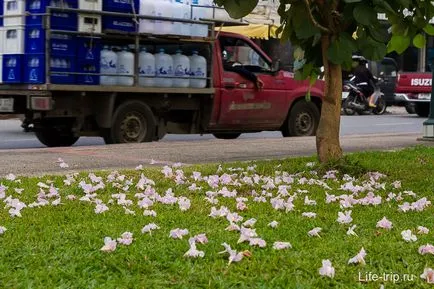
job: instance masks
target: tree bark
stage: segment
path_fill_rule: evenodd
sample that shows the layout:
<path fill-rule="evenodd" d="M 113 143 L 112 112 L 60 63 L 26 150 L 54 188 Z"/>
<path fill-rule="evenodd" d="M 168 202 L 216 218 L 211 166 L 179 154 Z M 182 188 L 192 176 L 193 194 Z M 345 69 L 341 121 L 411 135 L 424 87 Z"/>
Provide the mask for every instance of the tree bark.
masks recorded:
<path fill-rule="evenodd" d="M 316 135 L 316 140 L 317 154 L 320 162 L 323 163 L 340 159 L 343 155 L 339 137 L 340 128 L 341 108 L 342 86 L 342 70 L 341 65 L 337 65 L 328 61 L 327 52 L 331 42 L 330 39 L 331 35 L 324 35 L 321 40 L 325 79 L 324 99 L 323 99 L 321 115 L 319 126 Z"/>

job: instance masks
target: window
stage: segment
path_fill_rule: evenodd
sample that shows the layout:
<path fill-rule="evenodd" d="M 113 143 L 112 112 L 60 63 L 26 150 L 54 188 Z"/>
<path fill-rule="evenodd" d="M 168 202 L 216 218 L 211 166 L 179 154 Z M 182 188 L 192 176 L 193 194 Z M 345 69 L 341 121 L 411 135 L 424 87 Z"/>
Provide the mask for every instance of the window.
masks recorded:
<path fill-rule="evenodd" d="M 222 56 L 224 67 L 228 67 L 232 66 L 241 65 L 247 69 L 253 72 L 271 72 L 271 66 L 269 62 L 254 49 L 248 44 L 244 41 L 240 39 L 234 38 L 220 37 L 220 43 L 222 51 Z"/>

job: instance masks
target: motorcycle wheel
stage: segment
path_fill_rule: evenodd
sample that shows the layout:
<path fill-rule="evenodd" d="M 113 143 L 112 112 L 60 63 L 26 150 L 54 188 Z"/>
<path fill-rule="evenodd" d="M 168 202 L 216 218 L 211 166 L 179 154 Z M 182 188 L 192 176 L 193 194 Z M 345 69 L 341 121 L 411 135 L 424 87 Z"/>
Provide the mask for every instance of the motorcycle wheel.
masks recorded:
<path fill-rule="evenodd" d="M 381 96 L 377 101 L 376 107 L 371 111 L 376 115 L 381 115 L 385 113 L 387 106 L 384 99 Z"/>
<path fill-rule="evenodd" d="M 355 114 L 357 112 L 354 109 L 350 108 L 349 107 L 350 102 L 354 101 L 353 100 L 353 97 L 349 96 L 348 96 L 346 100 L 344 101 L 343 106 L 343 111 L 345 115 L 347 115 L 351 116 Z"/>

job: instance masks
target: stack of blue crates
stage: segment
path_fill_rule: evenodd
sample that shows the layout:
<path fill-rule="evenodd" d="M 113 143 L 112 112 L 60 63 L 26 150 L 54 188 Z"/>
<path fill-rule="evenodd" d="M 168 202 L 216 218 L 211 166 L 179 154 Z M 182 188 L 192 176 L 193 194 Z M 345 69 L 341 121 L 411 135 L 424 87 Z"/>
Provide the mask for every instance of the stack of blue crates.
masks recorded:
<path fill-rule="evenodd" d="M 137 32 L 137 24 L 134 18 L 134 14 L 139 14 L 139 7 L 140 3 L 139 0 L 103 0 L 103 11 L 113 12 L 126 13 L 131 14 L 131 16 L 123 17 L 125 16 L 118 16 L 104 15 L 102 21 L 102 30 L 115 30 L 129 32 Z"/>
<path fill-rule="evenodd" d="M 98 85 L 100 77 L 92 74 L 98 74 L 100 71 L 100 60 L 101 42 L 101 38 L 82 37 L 78 37 L 77 41 L 78 47 L 77 54 L 78 58 L 76 70 L 79 73 L 90 73 L 90 75 L 83 75 L 81 74 L 77 75 L 77 79 L 76 83 L 84 85 Z"/>
<path fill-rule="evenodd" d="M 53 4 L 51 0 L 31 0 L 26 2 L 26 11 L 32 14 L 26 17 L 25 41 L 24 78 L 24 82 L 34 84 L 42 84 L 46 82 L 46 51 L 50 51 L 50 72 L 51 70 L 50 82 L 56 84 L 75 84 L 75 74 L 66 74 L 69 72 L 75 72 L 76 56 L 77 44 L 75 36 L 67 34 L 51 34 L 50 44 L 47 48 L 46 39 L 46 32 L 44 28 L 44 17 L 38 14 L 46 13 L 46 7 Z M 52 30 L 56 30 L 77 31 L 77 13 L 61 11 L 52 11 L 50 18 L 50 26 Z M 56 6 L 64 5 L 65 8 L 78 8 L 78 0 L 64 0 L 56 4 Z"/>

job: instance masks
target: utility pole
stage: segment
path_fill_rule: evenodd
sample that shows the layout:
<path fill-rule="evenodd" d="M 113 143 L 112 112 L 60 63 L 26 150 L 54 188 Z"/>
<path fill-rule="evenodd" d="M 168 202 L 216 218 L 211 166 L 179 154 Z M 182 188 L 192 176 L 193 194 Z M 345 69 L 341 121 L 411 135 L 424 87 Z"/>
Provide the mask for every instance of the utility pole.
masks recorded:
<path fill-rule="evenodd" d="M 423 124 L 423 136 L 422 140 L 434 141 L 434 90 L 432 90 L 431 93 L 430 108 L 430 112 L 428 118 Z M 432 70 L 432 82 L 434 85 L 434 57 L 430 59 L 432 66 L 431 64 Z"/>

